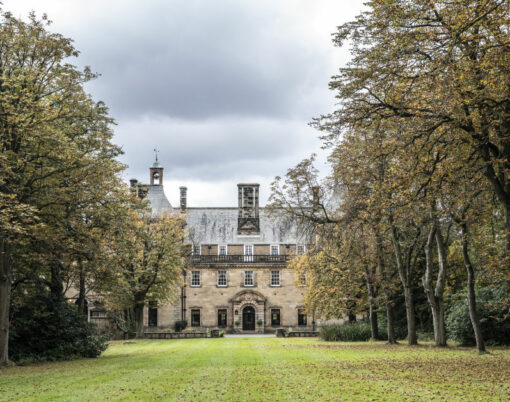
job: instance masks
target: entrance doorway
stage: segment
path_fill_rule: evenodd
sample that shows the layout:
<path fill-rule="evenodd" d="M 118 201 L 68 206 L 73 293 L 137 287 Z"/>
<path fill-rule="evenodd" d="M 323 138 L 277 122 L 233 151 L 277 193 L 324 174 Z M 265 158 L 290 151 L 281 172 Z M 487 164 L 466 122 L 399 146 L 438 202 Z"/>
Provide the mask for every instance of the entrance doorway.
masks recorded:
<path fill-rule="evenodd" d="M 254 331 L 255 329 L 255 310 L 252 306 L 248 306 L 243 309 L 243 314 L 242 318 L 243 322 L 243 330 L 248 331 Z"/>

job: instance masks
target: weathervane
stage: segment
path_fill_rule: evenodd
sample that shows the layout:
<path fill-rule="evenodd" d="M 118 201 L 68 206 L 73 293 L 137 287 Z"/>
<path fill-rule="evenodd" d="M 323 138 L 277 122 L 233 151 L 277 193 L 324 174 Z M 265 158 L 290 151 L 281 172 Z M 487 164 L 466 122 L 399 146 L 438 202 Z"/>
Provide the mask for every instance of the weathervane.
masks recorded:
<path fill-rule="evenodd" d="M 158 160 L 158 154 L 159 150 L 156 148 L 154 148 L 154 150 L 156 158 L 156 163 Z"/>

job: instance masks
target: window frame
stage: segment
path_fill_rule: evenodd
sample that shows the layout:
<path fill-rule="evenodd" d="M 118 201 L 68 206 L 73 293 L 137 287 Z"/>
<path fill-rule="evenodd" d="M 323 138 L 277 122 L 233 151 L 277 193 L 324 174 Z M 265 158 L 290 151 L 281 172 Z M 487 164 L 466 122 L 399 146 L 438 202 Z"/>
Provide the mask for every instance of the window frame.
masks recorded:
<path fill-rule="evenodd" d="M 201 310 L 197 308 L 194 308 L 190 310 L 190 326 L 193 327 L 200 327 L 201 325 Z M 194 315 L 198 314 L 198 325 L 197 322 L 192 319 L 194 319 Z"/>
<path fill-rule="evenodd" d="M 254 258 L 254 245 L 252 244 L 244 244 L 244 261 L 251 262 L 253 262 Z M 250 250 L 250 252 L 248 255 L 247 250 Z"/>
<path fill-rule="evenodd" d="M 271 321 L 270 319 L 271 325 L 271 327 L 277 327 L 281 326 L 281 309 L 279 308 L 272 308 L 270 311 L 271 317 Z M 273 314 L 277 314 L 278 316 L 278 322 L 276 323 L 274 319 Z M 276 312 L 278 313 L 273 313 Z"/>
<path fill-rule="evenodd" d="M 93 319 L 104 319 L 108 318 L 107 316 L 107 312 L 104 310 L 91 310 L 90 313 L 90 318 Z"/>
<path fill-rule="evenodd" d="M 297 309 L 298 321 L 298 326 L 307 326 L 307 314 L 305 309 L 303 308 L 299 308 Z"/>
<path fill-rule="evenodd" d="M 281 287 L 281 271 L 279 270 L 271 270 L 270 273 L 270 286 L 273 287 Z M 277 273 L 277 277 L 278 279 L 277 283 L 274 283 L 274 279 L 276 278 L 273 273 Z"/>
<path fill-rule="evenodd" d="M 198 256 L 202 255 L 201 250 L 201 244 L 199 244 L 196 246 L 193 242 L 192 245 L 192 255 L 194 256 Z"/>
<path fill-rule="evenodd" d="M 217 312 L 217 326 L 220 328 L 226 328 L 228 325 L 228 309 L 218 309 Z M 223 324 L 223 319 L 220 319 L 220 314 L 223 314 L 223 311 L 225 315 L 224 319 L 224 323 Z"/>
<path fill-rule="evenodd" d="M 302 255 L 306 253 L 306 245 L 301 244 L 297 244 L 296 247 L 296 255 Z M 299 249 L 302 248 L 302 252 L 299 252 Z"/>
<path fill-rule="evenodd" d="M 158 306 L 156 301 L 149 301 L 148 306 L 148 327 L 157 327 L 158 325 Z"/>
<path fill-rule="evenodd" d="M 280 245 L 270 245 L 270 255 L 273 256 L 279 256 L 280 254 Z M 277 249 L 276 250 L 276 254 L 273 253 L 273 248 Z"/>
<path fill-rule="evenodd" d="M 243 276 L 243 286 L 246 287 L 253 287 L 255 286 L 254 271 L 252 270 L 245 270 Z M 250 273 L 251 279 L 251 284 L 248 284 L 247 281 L 247 273 Z"/>
<path fill-rule="evenodd" d="M 218 256 L 224 256 L 228 255 L 228 245 L 218 245 Z M 224 247 L 225 252 L 223 255 L 221 252 L 221 251 Z"/>
<path fill-rule="evenodd" d="M 217 273 L 217 286 L 220 287 L 227 287 L 228 285 L 228 283 L 227 270 L 218 270 Z M 220 283 L 220 273 L 224 273 L 224 277 L 225 283 L 223 284 Z"/>
<path fill-rule="evenodd" d="M 192 272 L 191 270 L 190 286 L 193 287 L 201 287 L 201 271 L 197 270 L 193 270 Z M 198 273 L 198 285 L 195 281 L 195 273 Z"/>

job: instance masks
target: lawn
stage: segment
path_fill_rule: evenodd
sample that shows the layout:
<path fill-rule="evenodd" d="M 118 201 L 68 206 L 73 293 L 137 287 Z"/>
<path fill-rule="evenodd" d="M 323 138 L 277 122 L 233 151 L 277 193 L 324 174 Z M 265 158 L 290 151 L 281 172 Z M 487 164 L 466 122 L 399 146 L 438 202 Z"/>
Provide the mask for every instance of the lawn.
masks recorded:
<path fill-rule="evenodd" d="M 491 349 L 490 354 L 478 355 L 474 350 L 452 347 L 441 349 L 428 346 L 409 347 L 404 345 L 388 346 L 382 343 L 326 343 L 312 338 L 302 339 L 268 338 L 220 338 L 208 339 L 135 341 L 132 345 L 113 341 L 101 358 L 41 364 L 27 367 L 10 367 L 0 371 L 0 399 L 5 400 L 153 400 L 205 401 L 218 400 L 430 400 L 507 400 L 510 395 L 510 349 Z"/>

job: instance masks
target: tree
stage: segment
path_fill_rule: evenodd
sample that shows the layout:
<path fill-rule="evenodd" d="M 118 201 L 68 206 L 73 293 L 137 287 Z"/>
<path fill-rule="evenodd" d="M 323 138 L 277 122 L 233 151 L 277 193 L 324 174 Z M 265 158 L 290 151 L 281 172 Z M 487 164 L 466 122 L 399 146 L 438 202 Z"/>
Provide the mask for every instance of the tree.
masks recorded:
<path fill-rule="evenodd" d="M 6 12 L 2 12 L 0 27 L 0 158 L 2 165 L 0 176 L 0 247 L 2 254 L 0 261 L 0 365 L 8 362 L 9 308 L 11 301 L 11 286 L 17 285 L 28 278 L 36 278 L 44 281 L 55 297 L 63 298 L 63 280 L 71 271 L 76 261 L 81 236 L 88 232 L 79 230 L 90 209 L 99 210 L 105 194 L 121 182 L 117 175 L 123 166 L 114 160 L 122 151 L 111 143 L 111 119 L 104 104 L 95 102 L 83 91 L 83 84 L 96 76 L 87 68 L 81 72 L 68 62 L 69 58 L 79 56 L 70 39 L 47 31 L 48 19 L 37 20 L 32 13 L 27 23 Z"/>
<path fill-rule="evenodd" d="M 372 234 L 379 274 L 386 302 L 389 342 L 394 342 L 392 303 L 392 272 L 397 271 L 404 291 L 408 330 L 408 340 L 411 345 L 417 343 L 413 292 L 415 272 L 418 265 L 423 234 L 423 214 L 419 204 L 410 200 L 416 197 L 410 189 L 419 187 L 412 178 L 411 172 L 415 167 L 408 154 L 403 152 L 399 138 L 392 135 L 396 132 L 391 126 L 385 127 L 376 121 L 365 127 L 346 131 L 341 138 L 330 144 L 333 148 L 330 160 L 333 168 L 335 180 L 342 183 L 344 190 L 339 208 L 343 211 L 348 220 L 356 221 L 369 227 Z M 386 242 L 392 245 L 394 257 L 393 263 L 384 260 L 385 253 L 383 247 Z"/>
<path fill-rule="evenodd" d="M 358 128 L 377 120 L 389 121 L 401 128 L 400 133 L 410 145 L 417 139 L 428 139 L 432 134 L 454 147 L 467 143 L 484 164 L 480 168 L 503 208 L 507 239 L 506 250 L 510 252 L 510 191 L 508 166 L 510 162 L 510 77 L 506 72 L 510 63 L 510 5 L 507 0 L 403 1 L 372 0 L 367 3 L 370 9 L 352 22 L 340 26 L 334 41 L 340 47 L 347 39 L 352 41 L 353 61 L 330 82 L 330 88 L 338 91 L 337 97 L 341 103 L 341 108 L 317 121 L 320 128 L 329 132 L 329 138 L 335 138 L 346 128 Z"/>
<path fill-rule="evenodd" d="M 324 139 L 327 146 L 341 150 L 349 146 L 350 138 L 368 139 L 369 145 L 364 149 L 373 157 L 368 159 L 358 152 L 360 160 L 335 158 L 337 165 L 348 165 L 363 178 L 363 169 L 377 173 L 373 161 L 379 160 L 386 174 L 381 186 L 372 187 L 374 191 L 384 196 L 378 199 L 384 203 L 399 273 L 406 297 L 410 344 L 412 340 L 412 261 L 419 263 L 424 245 L 426 267 L 423 283 L 433 315 L 436 344 L 445 344 L 443 295 L 447 273 L 447 253 L 448 239 L 443 236 L 444 223 L 453 220 L 460 226 L 459 234 L 464 240 L 464 257 L 468 278 L 468 296 L 471 306 L 475 305 L 473 284 L 474 278 L 468 251 L 467 236 L 462 235 L 463 212 L 477 196 L 478 188 L 469 184 L 481 175 L 499 202 L 502 213 L 494 213 L 493 220 L 502 219 L 506 234 L 503 257 L 498 251 L 499 242 L 494 235 L 488 249 L 497 251 L 485 259 L 486 269 L 500 269 L 507 278 L 510 271 L 510 198 L 508 168 L 510 160 L 510 77 L 506 72 L 510 64 L 509 3 L 503 0 L 407 1 L 372 0 L 367 3 L 369 9 L 353 21 L 339 27 L 334 40 L 339 47 L 350 40 L 353 60 L 330 81 L 330 88 L 336 91 L 340 102 L 337 110 L 314 121 L 314 125 L 325 133 Z M 469 190 L 472 194 L 464 194 L 452 211 L 447 205 L 452 204 L 458 188 Z M 473 327 L 477 331 L 476 317 L 472 315 Z M 487 254 L 482 247 L 477 252 Z M 461 174 L 467 168 L 469 175 Z"/>
<path fill-rule="evenodd" d="M 155 218 L 150 217 L 149 213 L 141 211 L 139 201 L 133 200 L 135 208 L 129 210 L 127 219 L 122 219 L 117 222 L 109 245 L 115 264 L 104 267 L 104 277 L 110 279 L 102 281 L 102 286 L 98 290 L 109 306 L 116 310 L 133 309 L 137 326 L 136 332 L 138 337 L 143 337 L 143 317 L 144 307 L 147 301 L 160 301 L 171 300 L 176 294 L 176 290 L 181 283 L 184 261 L 183 254 L 184 224 L 181 218 L 170 214 Z"/>

